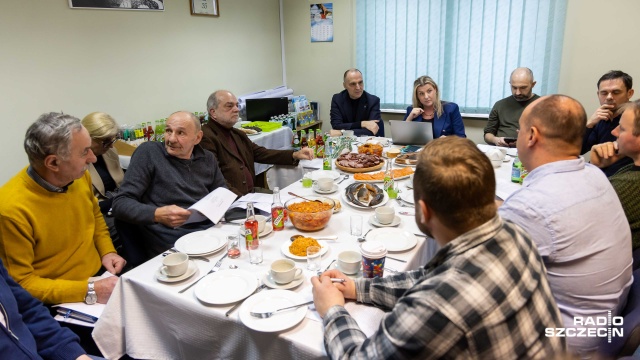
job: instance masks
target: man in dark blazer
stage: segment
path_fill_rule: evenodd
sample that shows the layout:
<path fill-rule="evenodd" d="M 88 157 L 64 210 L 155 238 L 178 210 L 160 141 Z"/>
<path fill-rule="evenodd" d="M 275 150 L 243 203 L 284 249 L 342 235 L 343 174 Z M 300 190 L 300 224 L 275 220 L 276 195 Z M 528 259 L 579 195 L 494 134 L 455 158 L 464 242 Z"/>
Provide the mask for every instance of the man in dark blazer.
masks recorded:
<path fill-rule="evenodd" d="M 377 96 L 367 93 L 364 89 L 364 85 L 361 72 L 357 69 L 349 69 L 344 73 L 343 80 L 343 85 L 345 90 L 333 96 L 331 105 L 330 116 L 332 128 L 336 130 L 353 130 L 355 135 L 360 136 L 369 136 L 373 135 L 377 136 L 384 137 L 384 127 L 381 116 L 380 109 L 380 100 Z"/>
<path fill-rule="evenodd" d="M 313 151 L 309 148 L 304 148 L 298 151 L 288 150 L 271 150 L 258 145 L 251 141 L 245 133 L 233 127 L 238 120 L 239 111 L 237 98 L 231 92 L 224 90 L 217 90 L 208 97 L 207 105 L 210 121 L 202 127 L 204 135 L 200 144 L 204 149 L 213 152 L 216 156 L 227 186 L 233 192 L 241 196 L 255 191 L 255 175 L 254 162 L 266 164 L 291 165 L 297 165 L 300 159 L 312 160 L 314 156 Z"/>

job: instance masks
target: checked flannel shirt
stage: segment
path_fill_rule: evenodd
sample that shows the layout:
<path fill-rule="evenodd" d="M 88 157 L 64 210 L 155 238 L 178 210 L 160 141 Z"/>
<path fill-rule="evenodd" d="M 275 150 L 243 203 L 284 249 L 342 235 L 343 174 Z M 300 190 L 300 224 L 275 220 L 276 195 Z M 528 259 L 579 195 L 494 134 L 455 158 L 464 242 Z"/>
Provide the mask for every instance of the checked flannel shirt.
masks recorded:
<path fill-rule="evenodd" d="M 561 318 L 547 281 L 544 266 L 532 241 L 519 226 L 503 221 L 497 214 L 493 219 L 453 240 L 441 249 L 425 268 L 381 279 L 360 279 L 356 281 L 357 300 L 390 311 L 384 316 L 378 329 L 370 338 L 366 338 L 355 321 L 342 306 L 332 306 L 323 319 L 325 347 L 330 358 L 389 359 L 431 359 L 440 358 L 463 359 L 548 359 L 565 350 L 564 338 L 545 337 L 545 327 L 562 327 Z"/>

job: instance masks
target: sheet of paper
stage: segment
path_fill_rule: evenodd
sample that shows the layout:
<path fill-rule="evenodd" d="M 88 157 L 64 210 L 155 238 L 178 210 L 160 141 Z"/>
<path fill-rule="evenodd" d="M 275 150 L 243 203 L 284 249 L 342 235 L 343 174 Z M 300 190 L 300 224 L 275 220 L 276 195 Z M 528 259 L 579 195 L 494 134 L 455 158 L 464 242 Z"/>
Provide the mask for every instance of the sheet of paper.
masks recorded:
<path fill-rule="evenodd" d="M 273 199 L 273 195 L 269 194 L 259 193 L 250 193 L 243 196 L 236 201 L 241 202 L 248 202 L 261 203 L 259 202 L 266 203 L 271 203 Z"/>
<path fill-rule="evenodd" d="M 225 188 L 217 188 L 202 199 L 190 207 L 189 210 L 193 210 L 191 215 L 185 224 L 203 221 L 207 219 L 211 220 L 214 224 L 220 221 L 226 211 L 236 198 L 236 194 Z"/>
<path fill-rule="evenodd" d="M 265 212 L 270 215 L 271 211 L 271 207 L 273 199 L 273 194 L 255 193 L 250 193 L 245 195 L 240 198 L 229 207 L 234 208 L 239 208 L 246 209 L 248 202 L 253 202 L 255 208 Z"/>

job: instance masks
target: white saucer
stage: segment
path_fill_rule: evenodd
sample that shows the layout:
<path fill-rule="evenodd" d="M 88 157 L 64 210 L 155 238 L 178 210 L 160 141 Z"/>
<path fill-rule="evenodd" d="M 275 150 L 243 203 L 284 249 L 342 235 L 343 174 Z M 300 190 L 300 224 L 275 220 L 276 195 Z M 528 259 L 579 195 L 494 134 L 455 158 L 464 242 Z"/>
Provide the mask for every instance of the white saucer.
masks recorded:
<path fill-rule="evenodd" d="M 259 233 L 259 237 L 261 238 L 266 236 L 270 234 L 273 230 L 273 227 L 271 223 L 266 223 L 263 232 Z"/>
<path fill-rule="evenodd" d="M 338 185 L 334 183 L 331 190 L 327 191 L 323 190 L 320 190 L 316 184 L 313 185 L 313 191 L 320 194 L 327 194 L 336 193 L 334 192 L 338 191 L 339 187 Z"/>
<path fill-rule="evenodd" d="M 163 268 L 161 267 L 158 268 L 155 273 L 155 277 L 158 281 L 170 283 L 177 282 L 184 280 L 194 275 L 199 269 L 197 265 L 194 260 L 189 260 L 189 265 L 187 270 L 185 274 L 175 277 L 166 275 L 161 269 Z"/>
<path fill-rule="evenodd" d="M 354 279 L 363 277 L 362 276 L 362 267 L 361 265 L 357 273 L 349 274 L 344 273 L 338 266 L 337 260 L 336 262 L 335 262 L 331 265 L 331 269 L 336 269 L 342 272 L 349 277 Z"/>
<path fill-rule="evenodd" d="M 302 273 L 298 278 L 294 278 L 294 280 L 289 283 L 285 284 L 279 284 L 274 281 L 268 273 L 265 273 L 262 278 L 264 284 L 273 289 L 282 289 L 284 290 L 293 288 L 299 286 L 304 280 L 304 276 Z"/>
<path fill-rule="evenodd" d="M 391 227 L 398 226 L 401 222 L 401 218 L 398 216 L 396 214 L 392 222 L 388 224 L 380 224 L 376 218 L 375 214 L 374 214 L 369 217 L 369 223 L 377 227 Z"/>

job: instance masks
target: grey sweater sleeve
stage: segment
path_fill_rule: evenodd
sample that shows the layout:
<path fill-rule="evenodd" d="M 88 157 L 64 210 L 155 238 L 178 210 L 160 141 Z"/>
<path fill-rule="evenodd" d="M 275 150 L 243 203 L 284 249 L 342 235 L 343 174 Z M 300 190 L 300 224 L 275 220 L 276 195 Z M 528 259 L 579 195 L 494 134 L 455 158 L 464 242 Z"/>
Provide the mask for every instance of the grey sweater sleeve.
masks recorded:
<path fill-rule="evenodd" d="M 145 192 L 151 185 L 155 170 L 154 162 L 152 160 L 152 149 L 148 146 L 140 146 L 134 153 L 131 158 L 130 164 L 126 172 L 118 194 L 114 199 L 112 204 L 114 216 L 119 219 L 132 223 L 148 225 L 154 223 L 154 217 L 157 206 L 142 203 L 142 198 Z"/>

